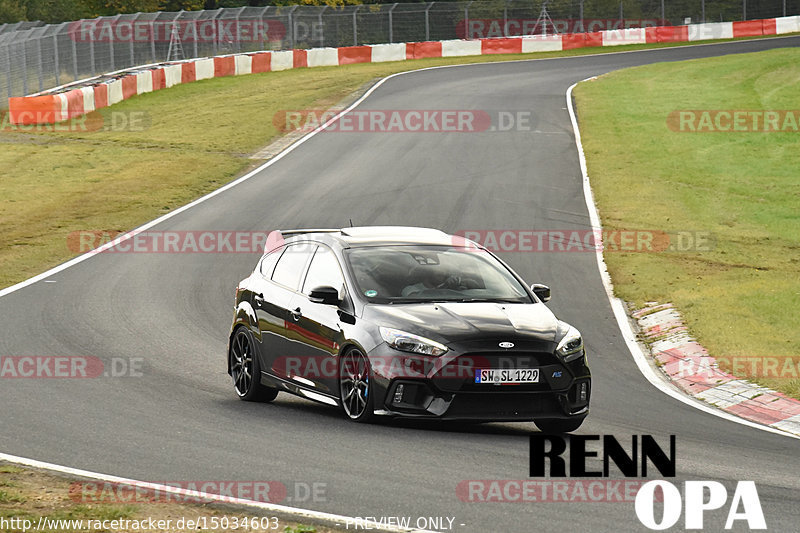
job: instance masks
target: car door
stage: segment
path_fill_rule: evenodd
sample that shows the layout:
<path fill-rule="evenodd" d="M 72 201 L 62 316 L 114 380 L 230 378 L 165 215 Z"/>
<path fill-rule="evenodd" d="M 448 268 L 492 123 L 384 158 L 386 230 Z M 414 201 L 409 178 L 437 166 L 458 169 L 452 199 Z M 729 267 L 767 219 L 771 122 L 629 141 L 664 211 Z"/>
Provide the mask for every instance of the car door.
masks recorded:
<path fill-rule="evenodd" d="M 288 326 L 294 322 L 291 304 L 300 289 L 309 261 L 316 247 L 313 243 L 305 242 L 286 246 L 275 263 L 269 255 L 262 263 L 261 272 L 253 289 L 253 302 L 261 335 L 261 368 L 272 375 L 286 379 L 286 373 L 282 363 L 286 354 L 297 350 L 295 335 Z"/>
<path fill-rule="evenodd" d="M 293 300 L 291 304 L 294 313 L 294 323 L 290 326 L 307 349 L 304 360 L 294 362 L 300 373 L 293 378 L 315 388 L 320 392 L 334 396 L 338 395 L 338 355 L 340 347 L 344 340 L 344 334 L 340 323 L 339 306 L 312 302 L 308 297 L 312 290 L 325 285 L 338 289 L 340 302 L 346 297 L 345 283 L 341 268 L 333 251 L 324 245 L 319 245 L 312 259 L 303 283 L 302 290 Z"/>

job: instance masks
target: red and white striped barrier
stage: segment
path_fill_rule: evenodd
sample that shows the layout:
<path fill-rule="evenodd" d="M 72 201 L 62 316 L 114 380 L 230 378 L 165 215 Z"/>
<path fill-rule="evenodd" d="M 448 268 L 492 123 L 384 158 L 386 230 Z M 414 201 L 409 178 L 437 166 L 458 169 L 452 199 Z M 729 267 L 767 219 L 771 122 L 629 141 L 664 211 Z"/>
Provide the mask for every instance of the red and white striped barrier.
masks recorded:
<path fill-rule="evenodd" d="M 633 44 L 698 41 L 762 35 L 773 35 L 800 32 L 800 15 L 774 19 L 675 26 L 620 29 L 585 33 L 518 37 L 387 44 L 252 53 L 196 59 L 174 64 L 135 69 L 115 79 L 54 94 L 9 98 L 9 123 L 22 125 L 51 124 L 78 117 L 137 95 L 203 79 L 308 67 L 337 66 L 358 63 L 373 63 L 427 58 L 557 51 L 589 47 L 606 47 Z"/>

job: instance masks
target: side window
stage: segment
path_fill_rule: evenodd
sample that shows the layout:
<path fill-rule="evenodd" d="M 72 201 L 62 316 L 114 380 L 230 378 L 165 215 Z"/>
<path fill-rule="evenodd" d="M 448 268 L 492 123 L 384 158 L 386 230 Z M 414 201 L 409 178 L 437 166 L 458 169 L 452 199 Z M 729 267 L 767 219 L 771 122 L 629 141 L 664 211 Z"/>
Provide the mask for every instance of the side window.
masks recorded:
<path fill-rule="evenodd" d="M 307 295 L 315 288 L 322 286 L 330 286 L 336 288 L 339 292 L 340 299 L 343 295 L 344 279 L 340 267 L 335 255 L 331 250 L 324 246 L 319 246 L 313 258 L 304 283 L 302 292 Z"/>
<path fill-rule="evenodd" d="M 299 290 L 301 279 L 309 259 L 317 246 L 309 242 L 292 245 L 287 247 L 277 263 L 272 275 L 272 281 L 293 290 Z"/>
<path fill-rule="evenodd" d="M 262 259 L 260 269 L 261 274 L 267 279 L 271 279 L 275 267 L 278 260 L 281 256 L 284 249 L 282 248 L 272 252 L 268 255 Z"/>

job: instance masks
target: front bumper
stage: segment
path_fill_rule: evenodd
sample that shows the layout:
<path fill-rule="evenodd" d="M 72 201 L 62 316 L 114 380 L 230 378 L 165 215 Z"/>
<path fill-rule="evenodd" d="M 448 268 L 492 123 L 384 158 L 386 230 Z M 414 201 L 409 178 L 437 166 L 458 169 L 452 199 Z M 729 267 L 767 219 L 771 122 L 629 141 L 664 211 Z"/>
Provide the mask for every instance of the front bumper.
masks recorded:
<path fill-rule="evenodd" d="M 458 354 L 448 353 L 440 358 L 402 353 L 382 344 L 369 354 L 373 369 L 376 414 L 398 417 L 486 421 L 527 421 L 556 418 L 583 418 L 588 414 L 591 395 L 591 375 L 584 356 L 569 363 L 564 363 L 552 353 L 540 352 L 475 352 Z M 529 384 L 502 385 L 475 383 L 475 371 L 487 368 L 539 368 L 539 383 Z"/>

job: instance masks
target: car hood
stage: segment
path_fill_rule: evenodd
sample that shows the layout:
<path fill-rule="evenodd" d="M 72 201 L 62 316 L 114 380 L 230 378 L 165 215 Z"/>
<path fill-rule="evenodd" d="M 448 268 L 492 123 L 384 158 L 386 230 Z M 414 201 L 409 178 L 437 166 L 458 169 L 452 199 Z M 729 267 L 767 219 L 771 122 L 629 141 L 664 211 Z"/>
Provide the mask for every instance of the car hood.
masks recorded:
<path fill-rule="evenodd" d="M 503 340 L 526 339 L 553 342 L 557 334 L 558 320 L 544 304 L 527 304 L 472 302 L 452 302 L 448 303 L 436 303 L 381 305 L 367 305 L 364 310 L 364 318 L 380 326 L 392 327 L 423 336 L 445 343 L 474 340 L 480 338 L 489 340 L 497 338 Z"/>

